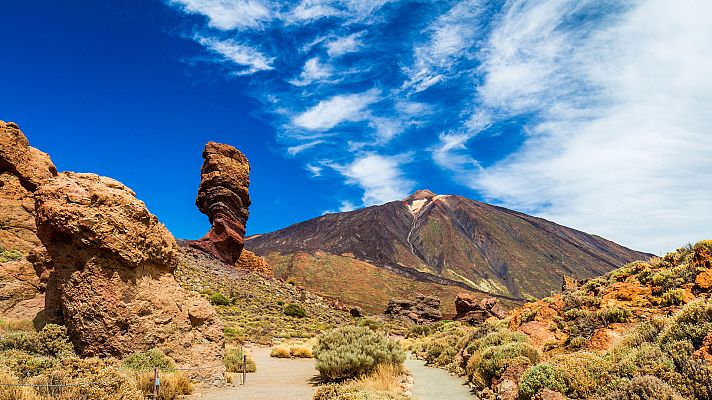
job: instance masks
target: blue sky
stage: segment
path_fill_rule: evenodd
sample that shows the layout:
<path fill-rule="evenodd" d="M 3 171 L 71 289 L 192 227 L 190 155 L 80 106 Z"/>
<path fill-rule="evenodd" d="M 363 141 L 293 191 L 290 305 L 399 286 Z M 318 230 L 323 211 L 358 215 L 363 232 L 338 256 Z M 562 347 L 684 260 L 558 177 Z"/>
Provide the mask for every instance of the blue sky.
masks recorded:
<path fill-rule="evenodd" d="M 706 1 L 571 1 L 555 0 L 523 1 L 295 0 L 291 1 L 245 0 L 87 1 L 0 1 L 3 18 L 0 35 L 2 45 L 0 119 L 18 121 L 33 145 L 51 154 L 59 169 L 94 172 L 119 179 L 133 189 L 178 238 L 197 238 L 207 229 L 207 220 L 193 205 L 199 179 L 201 148 L 208 139 L 233 144 L 247 155 L 252 165 L 250 234 L 270 231 L 330 211 L 346 210 L 402 198 L 417 188 L 462 195 L 531 213 L 656 254 L 712 235 L 712 135 L 712 4 Z"/>

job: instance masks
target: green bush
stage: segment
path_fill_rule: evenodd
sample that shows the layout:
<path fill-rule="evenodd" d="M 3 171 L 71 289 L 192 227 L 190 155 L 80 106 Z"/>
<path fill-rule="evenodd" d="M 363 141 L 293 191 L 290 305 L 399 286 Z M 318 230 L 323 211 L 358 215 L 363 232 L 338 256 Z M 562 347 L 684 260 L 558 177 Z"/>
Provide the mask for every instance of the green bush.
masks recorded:
<path fill-rule="evenodd" d="M 612 307 L 602 312 L 604 313 L 602 317 L 605 322 L 609 324 L 612 323 L 623 323 L 627 322 L 632 315 L 631 309 L 626 308 Z"/>
<path fill-rule="evenodd" d="M 221 293 L 216 293 L 210 294 L 209 300 L 211 304 L 216 305 L 227 306 L 231 304 L 231 301 L 226 296 Z"/>
<path fill-rule="evenodd" d="M 663 306 L 674 306 L 683 304 L 684 296 L 684 289 L 673 289 L 669 290 L 663 294 L 661 304 Z"/>
<path fill-rule="evenodd" d="M 381 321 L 376 319 L 370 318 L 364 318 L 360 320 L 359 321 L 357 325 L 361 327 L 365 327 L 370 329 L 374 331 L 383 330 L 384 328 L 384 323 Z"/>
<path fill-rule="evenodd" d="M 600 388 L 608 383 L 610 379 L 608 372 L 609 366 L 609 361 L 595 354 L 584 352 L 574 352 L 576 353 L 564 354 L 555 356 L 550 362 L 556 369 L 564 381 L 568 390 L 566 394 L 573 398 L 590 398 L 595 395 Z"/>
<path fill-rule="evenodd" d="M 702 299 L 688 304 L 680 311 L 668 322 L 658 338 L 659 343 L 663 345 L 667 343 L 682 340 L 686 340 L 691 342 L 695 348 L 699 348 L 705 337 L 712 329 L 712 301 Z"/>
<path fill-rule="evenodd" d="M 473 355 L 468 366 L 473 375 L 477 374 L 477 380 L 489 386 L 494 378 L 500 378 L 507 368 L 517 365 L 526 366 L 535 364 L 539 359 L 539 354 L 537 350 L 527 343 L 521 342 L 513 342 L 497 346 L 487 347 L 478 354 Z"/>
<path fill-rule="evenodd" d="M 47 324 L 38 332 L 28 332 L 24 331 L 10 332 L 0 337 L 0 351 L 7 350 L 19 350 L 31 354 L 50 357 L 71 356 L 75 354 L 73 346 L 68 339 L 66 327 L 52 324 Z"/>
<path fill-rule="evenodd" d="M 24 256 L 20 251 L 16 250 L 6 250 L 0 247 L 0 263 L 2 263 L 10 261 L 20 260 L 20 259 L 24 258 Z"/>
<path fill-rule="evenodd" d="M 283 310 L 283 313 L 287 316 L 302 318 L 306 317 L 306 312 L 303 307 L 297 304 L 290 303 L 285 306 Z"/>
<path fill-rule="evenodd" d="M 432 325 L 412 325 L 406 333 L 405 338 L 415 338 L 429 336 L 432 332 Z"/>
<path fill-rule="evenodd" d="M 242 372 L 244 368 L 246 372 L 251 373 L 256 371 L 256 365 L 253 359 L 248 354 L 246 358 L 246 364 L 244 361 L 245 352 L 240 348 L 232 348 L 225 351 L 223 359 L 227 372 L 235 372 L 233 373 Z"/>
<path fill-rule="evenodd" d="M 617 389 L 605 396 L 603 400 L 682 400 L 682 397 L 673 389 L 669 385 L 657 378 L 652 376 L 642 376 L 631 379 L 631 381 L 624 383 Z"/>
<path fill-rule="evenodd" d="M 362 327 L 346 326 L 325 332 L 320 338 L 314 349 L 314 355 L 317 361 L 316 367 L 324 381 L 341 381 L 353 378 L 372 372 L 381 364 L 390 364 L 400 367 L 405 359 L 405 355 L 398 343 L 387 338 L 384 334 Z"/>
<path fill-rule="evenodd" d="M 541 363 L 529 368 L 523 375 L 520 381 L 519 388 L 520 399 L 529 400 L 541 390 L 545 388 L 562 393 L 566 393 L 568 389 L 561 373 L 552 365 L 545 363 Z"/>
<path fill-rule="evenodd" d="M 159 349 L 154 348 L 143 352 L 136 352 L 127 357 L 123 361 L 123 367 L 133 370 L 142 371 L 151 370 L 155 368 L 170 370 L 175 369 L 175 362 L 170 357 L 166 356 L 164 352 Z"/>

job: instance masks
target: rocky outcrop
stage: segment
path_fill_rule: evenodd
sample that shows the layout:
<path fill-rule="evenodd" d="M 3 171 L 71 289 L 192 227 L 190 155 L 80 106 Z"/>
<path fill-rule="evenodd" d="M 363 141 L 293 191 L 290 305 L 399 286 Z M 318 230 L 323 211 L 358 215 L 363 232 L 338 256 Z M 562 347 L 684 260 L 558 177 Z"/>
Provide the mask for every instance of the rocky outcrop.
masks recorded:
<path fill-rule="evenodd" d="M 419 324 L 427 322 L 437 321 L 442 319 L 442 315 L 440 309 L 440 299 L 433 296 L 418 295 L 414 300 L 396 299 L 390 300 L 384 314 L 391 317 L 406 319 Z"/>
<path fill-rule="evenodd" d="M 192 246 L 209 253 L 227 263 L 233 265 L 238 261 L 244 246 L 245 227 L 249 214 L 250 199 L 248 190 L 250 166 L 246 157 L 237 149 L 228 145 L 213 142 L 209 142 L 205 147 L 203 154 L 204 161 L 201 171 L 201 181 L 197 197 L 196 204 L 200 211 L 208 216 L 212 226 L 209 232 L 202 238 L 192 243 Z"/>
<path fill-rule="evenodd" d="M 65 324 L 78 353 L 84 356 L 122 356 L 156 347 L 161 349 L 183 366 L 198 366 L 220 362 L 224 344 L 222 327 L 213 308 L 198 294 L 182 290 L 172 275 L 178 261 L 178 248 L 172 235 L 128 188 L 116 180 L 91 174 L 62 173 L 46 182 L 35 192 L 36 202 L 38 235 L 47 250 L 44 263 L 48 265 L 47 316 Z"/>
<path fill-rule="evenodd" d="M 34 192 L 40 183 L 58 174 L 48 155 L 30 146 L 27 139 L 15 123 L 0 121 L 0 251 L 11 256 L 7 257 L 0 256 L 0 315 L 9 318 L 18 318 L 27 319 L 34 318 L 43 308 L 44 301 L 42 284 L 36 274 L 31 263 L 26 260 L 26 255 L 42 245 L 36 234 L 34 203 Z"/>
<path fill-rule="evenodd" d="M 238 261 L 236 265 L 238 269 L 254 272 L 258 273 L 266 277 L 273 277 L 273 272 L 269 266 L 267 262 L 263 257 L 259 256 L 248 250 L 243 250 Z"/>
<path fill-rule="evenodd" d="M 491 317 L 502 318 L 506 316 L 507 311 L 499 302 L 497 298 L 491 298 L 479 299 L 474 295 L 467 293 L 459 293 L 455 301 L 455 305 L 457 314 L 454 319 L 466 322 L 472 325 L 477 325 L 482 323 L 487 319 Z"/>

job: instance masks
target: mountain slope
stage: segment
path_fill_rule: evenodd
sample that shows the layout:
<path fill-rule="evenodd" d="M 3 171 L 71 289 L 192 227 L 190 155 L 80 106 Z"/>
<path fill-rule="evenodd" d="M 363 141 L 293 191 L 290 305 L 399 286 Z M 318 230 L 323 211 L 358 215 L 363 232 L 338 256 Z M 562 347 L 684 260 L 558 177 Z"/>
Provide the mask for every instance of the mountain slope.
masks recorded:
<path fill-rule="evenodd" d="M 309 282 L 300 279 L 279 256 L 323 252 L 339 257 L 351 257 L 412 279 L 516 298 L 526 295 L 541 297 L 559 289 L 563 275 L 586 278 L 603 274 L 624 263 L 649 258 L 650 254 L 634 251 L 602 238 L 559 225 L 546 220 L 453 195 L 438 195 L 422 189 L 405 199 L 350 212 L 329 214 L 273 232 L 247 238 L 245 247 L 271 260 L 277 276 L 292 277 L 309 288 Z M 329 288 L 311 287 L 327 293 Z"/>

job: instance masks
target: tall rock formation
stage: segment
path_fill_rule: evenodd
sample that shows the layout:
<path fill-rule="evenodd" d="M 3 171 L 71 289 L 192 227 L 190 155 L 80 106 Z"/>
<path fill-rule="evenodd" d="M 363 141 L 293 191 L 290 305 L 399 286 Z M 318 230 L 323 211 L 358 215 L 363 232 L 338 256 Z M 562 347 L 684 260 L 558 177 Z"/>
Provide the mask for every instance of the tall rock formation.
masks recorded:
<path fill-rule="evenodd" d="M 0 256 L 0 315 L 9 318 L 34 318 L 44 307 L 43 287 L 32 265 L 26 258 L 32 251 L 43 246 L 36 234 L 34 203 L 34 191 L 44 181 L 58 174 L 48 155 L 30 146 L 27 139 L 15 123 L 0 121 L 0 250 L 7 256 Z"/>
<path fill-rule="evenodd" d="M 227 263 L 234 266 L 239 259 L 244 245 L 245 228 L 249 213 L 250 200 L 248 191 L 250 166 L 246 157 L 237 149 L 228 145 L 212 142 L 208 142 L 203 152 L 204 163 L 201 170 L 201 181 L 197 197 L 196 204 L 200 211 L 208 216 L 212 226 L 210 230 L 203 238 L 191 243 L 192 246 L 209 253 Z"/>
<path fill-rule="evenodd" d="M 174 279 L 173 272 L 177 264 L 179 250 L 173 237 L 132 191 L 116 180 L 91 174 L 62 173 L 46 182 L 35 192 L 36 202 L 38 235 L 47 250 L 46 262 L 50 271 L 47 286 L 47 313 L 65 324 L 77 351 L 84 356 L 122 356 L 156 347 L 161 349 L 183 366 L 204 366 L 220 362 L 224 345 L 222 327 L 213 308 L 197 294 L 184 291 Z"/>

